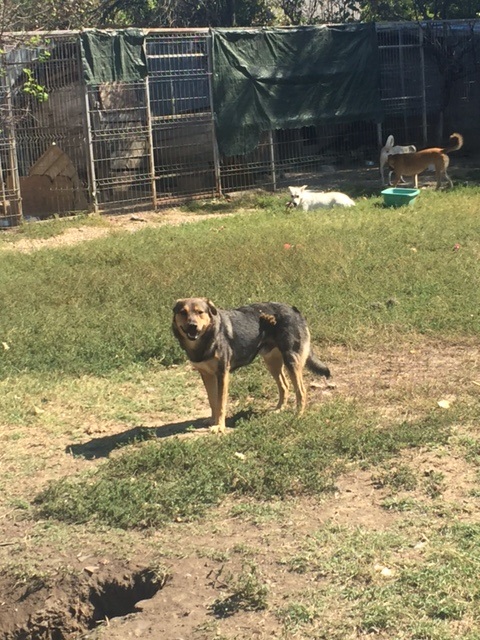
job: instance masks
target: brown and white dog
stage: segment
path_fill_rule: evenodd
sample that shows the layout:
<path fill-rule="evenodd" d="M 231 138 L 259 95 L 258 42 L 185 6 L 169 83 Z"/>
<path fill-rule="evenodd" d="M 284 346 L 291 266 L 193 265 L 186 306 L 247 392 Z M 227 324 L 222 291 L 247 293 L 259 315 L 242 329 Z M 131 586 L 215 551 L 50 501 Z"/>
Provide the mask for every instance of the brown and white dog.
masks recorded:
<path fill-rule="evenodd" d="M 393 187 L 397 186 L 402 176 L 414 176 L 416 184 L 418 175 L 430 167 L 434 167 L 436 179 L 436 189 L 439 189 L 443 178 L 448 182 L 450 187 L 454 186 L 447 172 L 449 161 L 448 153 L 458 150 L 463 146 L 463 138 L 461 134 L 457 133 L 453 133 L 450 137 L 448 145 L 442 148 L 428 148 L 414 153 L 402 154 L 396 154 L 388 156 L 388 162 L 393 171 Z"/>
<path fill-rule="evenodd" d="M 386 184 L 385 179 L 385 169 L 388 165 L 388 157 L 391 155 L 408 153 L 412 153 L 418 151 L 414 145 L 407 145 L 403 146 L 395 144 L 393 135 L 389 135 L 380 153 L 379 166 L 382 183 L 384 185 Z M 392 173 L 390 170 L 388 183 L 390 183 L 390 174 Z"/>

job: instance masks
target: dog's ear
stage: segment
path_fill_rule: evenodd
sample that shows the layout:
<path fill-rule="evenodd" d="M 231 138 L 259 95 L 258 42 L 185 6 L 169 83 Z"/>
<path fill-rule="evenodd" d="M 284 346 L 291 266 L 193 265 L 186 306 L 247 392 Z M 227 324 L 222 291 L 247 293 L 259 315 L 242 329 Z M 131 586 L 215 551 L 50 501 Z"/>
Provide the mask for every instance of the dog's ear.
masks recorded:
<path fill-rule="evenodd" d="M 216 307 L 213 302 L 209 299 L 205 298 L 205 301 L 210 312 L 212 316 L 216 316 L 218 313 L 218 311 Z"/>
<path fill-rule="evenodd" d="M 307 185 L 302 185 L 304 186 L 299 187 L 300 191 L 302 191 L 302 192 L 307 189 Z"/>
<path fill-rule="evenodd" d="M 297 188 L 295 187 L 289 186 L 288 189 L 291 195 L 294 195 Z"/>

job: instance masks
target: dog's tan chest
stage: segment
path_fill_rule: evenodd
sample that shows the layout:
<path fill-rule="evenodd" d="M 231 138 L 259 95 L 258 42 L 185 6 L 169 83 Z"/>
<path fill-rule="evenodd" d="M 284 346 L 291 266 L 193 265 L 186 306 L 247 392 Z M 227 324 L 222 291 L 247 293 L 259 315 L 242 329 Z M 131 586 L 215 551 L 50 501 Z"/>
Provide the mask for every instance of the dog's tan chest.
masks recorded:
<path fill-rule="evenodd" d="M 198 362 L 191 362 L 194 369 L 200 372 L 216 375 L 218 371 L 219 359 L 217 356 L 204 361 Z"/>

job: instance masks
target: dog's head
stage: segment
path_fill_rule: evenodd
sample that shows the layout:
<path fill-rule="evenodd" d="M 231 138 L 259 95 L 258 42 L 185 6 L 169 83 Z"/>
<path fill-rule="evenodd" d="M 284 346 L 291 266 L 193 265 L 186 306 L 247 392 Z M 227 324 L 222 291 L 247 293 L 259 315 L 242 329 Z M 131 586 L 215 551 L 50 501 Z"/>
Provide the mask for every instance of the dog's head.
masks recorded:
<path fill-rule="evenodd" d="M 305 186 L 297 187 L 289 186 L 288 189 L 290 193 L 291 198 L 289 204 L 290 207 L 294 207 L 299 206 L 302 200 L 304 192 L 308 185 L 303 185 Z"/>
<path fill-rule="evenodd" d="M 172 327 L 175 334 L 186 338 L 191 341 L 196 341 L 203 335 L 212 324 L 214 316 L 218 315 L 218 310 L 211 301 L 205 298 L 187 298 L 177 300 L 173 309 L 173 322 Z"/>

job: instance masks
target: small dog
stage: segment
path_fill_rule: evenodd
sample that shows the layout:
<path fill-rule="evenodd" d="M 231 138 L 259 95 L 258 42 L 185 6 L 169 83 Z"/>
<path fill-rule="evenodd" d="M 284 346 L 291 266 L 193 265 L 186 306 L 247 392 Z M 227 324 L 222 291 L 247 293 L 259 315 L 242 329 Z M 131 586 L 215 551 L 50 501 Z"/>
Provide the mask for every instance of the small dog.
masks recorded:
<path fill-rule="evenodd" d="M 388 159 L 389 155 L 396 154 L 413 153 L 417 151 L 416 147 L 413 145 L 402 146 L 394 144 L 394 135 L 389 135 L 386 141 L 385 146 L 381 149 L 380 156 L 379 166 L 382 183 L 385 187 L 385 175 L 384 171 L 386 166 L 388 166 Z M 390 169 L 388 183 L 390 184 L 391 180 L 390 180 L 392 172 Z"/>
<path fill-rule="evenodd" d="M 301 207 L 305 212 L 311 209 L 324 208 L 331 208 L 334 206 L 350 207 L 356 204 L 350 197 L 345 194 L 337 192 L 313 192 L 307 190 L 307 185 L 299 187 L 288 186 L 291 198 L 287 206 L 294 207 Z"/>
<path fill-rule="evenodd" d="M 296 307 L 274 302 L 256 303 L 230 310 L 219 309 L 207 298 L 186 298 L 177 301 L 173 309 L 172 330 L 180 345 L 185 351 L 194 368 L 199 371 L 206 390 L 212 414 L 211 420 L 213 432 L 224 432 L 230 372 L 251 363 L 257 355 L 261 355 L 269 371 L 275 379 L 280 394 L 276 410 L 284 409 L 287 401 L 288 387 L 286 372 L 294 385 L 298 414 L 303 413 L 306 403 L 306 391 L 303 380 L 303 370 L 306 365 L 313 373 L 329 378 L 330 370 L 312 352 L 310 344 L 310 334 L 306 321 Z"/>
<path fill-rule="evenodd" d="M 463 138 L 461 134 L 457 133 L 453 133 L 450 137 L 448 146 L 441 148 L 429 148 L 413 153 L 389 155 L 388 162 L 394 173 L 393 186 L 397 186 L 402 175 L 415 177 L 415 184 L 417 185 L 418 174 L 426 170 L 431 166 L 434 168 L 436 177 L 436 187 L 437 191 L 441 187 L 442 178 L 446 179 L 450 187 L 454 186 L 447 172 L 449 161 L 448 153 L 458 150 L 463 146 Z"/>

